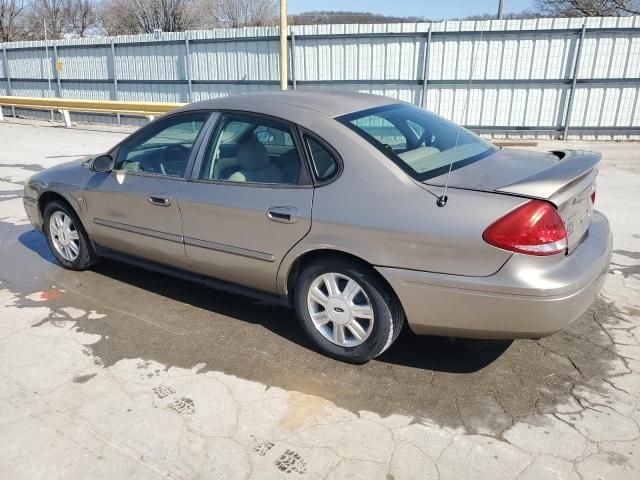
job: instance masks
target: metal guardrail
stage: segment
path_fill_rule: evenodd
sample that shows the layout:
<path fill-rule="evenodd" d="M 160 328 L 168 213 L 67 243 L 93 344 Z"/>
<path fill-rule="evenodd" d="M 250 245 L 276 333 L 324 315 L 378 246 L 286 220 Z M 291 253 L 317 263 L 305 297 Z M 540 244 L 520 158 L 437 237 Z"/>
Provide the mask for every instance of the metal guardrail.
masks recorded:
<path fill-rule="evenodd" d="M 183 103 L 144 102 L 63 99 L 55 98 L 0 96 L 0 106 L 29 109 L 58 111 L 62 114 L 66 127 L 72 126 L 68 112 L 83 112 L 117 114 L 140 116 L 152 119 L 184 105 Z M 0 107 L 0 121 L 3 120 L 2 112 Z"/>

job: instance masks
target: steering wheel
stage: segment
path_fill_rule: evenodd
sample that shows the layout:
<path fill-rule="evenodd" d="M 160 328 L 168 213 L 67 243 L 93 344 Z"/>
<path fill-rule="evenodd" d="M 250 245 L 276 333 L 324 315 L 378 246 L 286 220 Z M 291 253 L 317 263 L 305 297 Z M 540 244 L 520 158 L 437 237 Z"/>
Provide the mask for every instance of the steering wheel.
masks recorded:
<path fill-rule="evenodd" d="M 169 168 L 170 164 L 186 164 L 190 151 L 190 149 L 180 144 L 176 144 L 167 146 L 163 149 L 160 157 L 159 166 L 161 170 L 162 174 L 167 175 L 165 163 Z"/>

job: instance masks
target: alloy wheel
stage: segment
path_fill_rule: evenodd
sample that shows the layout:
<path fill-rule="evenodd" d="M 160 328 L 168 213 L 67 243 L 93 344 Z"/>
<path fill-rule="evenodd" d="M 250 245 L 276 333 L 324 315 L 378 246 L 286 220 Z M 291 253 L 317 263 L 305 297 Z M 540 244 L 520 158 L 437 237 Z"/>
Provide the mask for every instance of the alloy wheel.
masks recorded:
<path fill-rule="evenodd" d="M 72 262 L 76 260 L 80 253 L 80 247 L 79 234 L 72 220 L 67 214 L 62 211 L 58 210 L 51 215 L 49 222 L 49 230 L 52 242 L 57 252 L 67 261 Z"/>

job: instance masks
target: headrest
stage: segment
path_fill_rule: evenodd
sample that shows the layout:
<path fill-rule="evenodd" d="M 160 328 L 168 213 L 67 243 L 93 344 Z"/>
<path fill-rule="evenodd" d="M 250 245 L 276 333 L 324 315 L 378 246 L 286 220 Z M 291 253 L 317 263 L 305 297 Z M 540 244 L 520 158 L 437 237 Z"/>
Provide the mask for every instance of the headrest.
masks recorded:
<path fill-rule="evenodd" d="M 238 149 L 237 158 L 239 164 L 243 170 L 255 170 L 265 168 L 270 165 L 270 160 L 265 146 L 256 140 L 251 140 L 241 144 Z"/>

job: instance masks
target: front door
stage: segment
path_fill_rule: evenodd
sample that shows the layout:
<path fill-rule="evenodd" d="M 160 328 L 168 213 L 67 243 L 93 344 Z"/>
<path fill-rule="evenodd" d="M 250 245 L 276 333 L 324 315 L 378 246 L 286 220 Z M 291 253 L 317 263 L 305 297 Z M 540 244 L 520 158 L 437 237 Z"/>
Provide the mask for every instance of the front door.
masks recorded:
<path fill-rule="evenodd" d="M 170 116 L 145 128 L 117 148 L 114 170 L 108 173 L 96 173 L 85 183 L 84 194 L 91 223 L 91 235 L 99 245 L 131 255 L 173 266 L 184 268 L 188 266 L 182 240 L 182 228 L 178 200 L 180 189 L 186 184 L 185 175 L 194 145 L 209 115 L 201 111 Z"/>
<path fill-rule="evenodd" d="M 310 230 L 313 188 L 293 131 L 289 125 L 263 117 L 244 114 L 223 114 L 192 175 L 192 179 L 182 188 L 179 198 L 186 252 L 192 269 L 206 275 L 269 292 L 275 292 L 277 270 L 284 256 Z"/>

